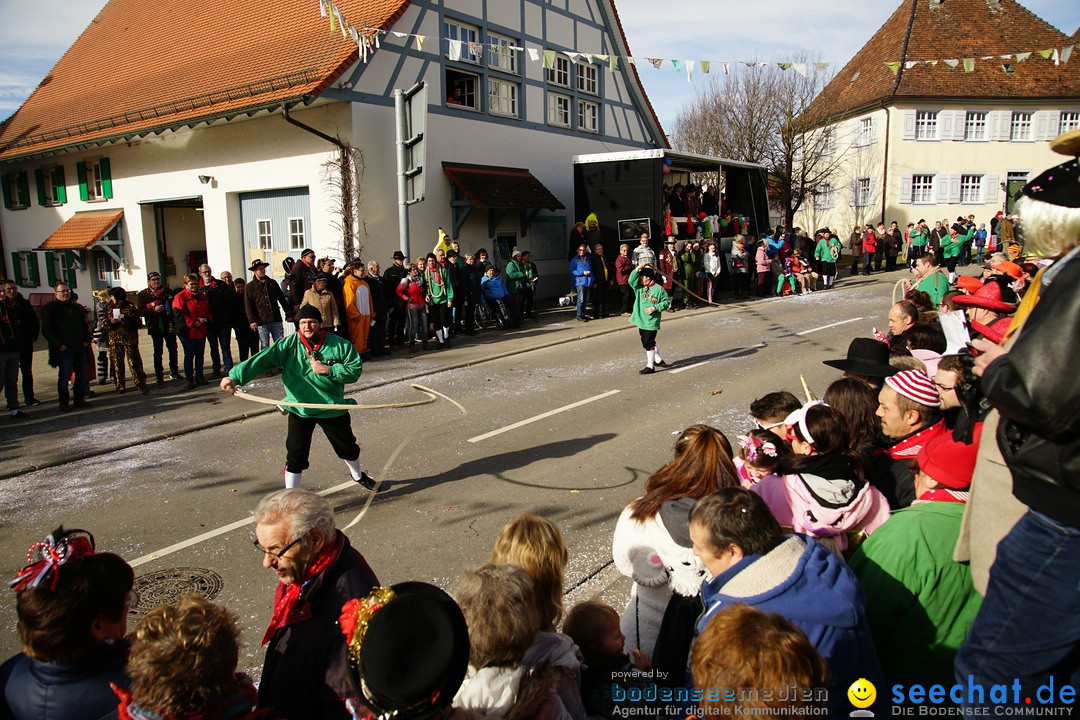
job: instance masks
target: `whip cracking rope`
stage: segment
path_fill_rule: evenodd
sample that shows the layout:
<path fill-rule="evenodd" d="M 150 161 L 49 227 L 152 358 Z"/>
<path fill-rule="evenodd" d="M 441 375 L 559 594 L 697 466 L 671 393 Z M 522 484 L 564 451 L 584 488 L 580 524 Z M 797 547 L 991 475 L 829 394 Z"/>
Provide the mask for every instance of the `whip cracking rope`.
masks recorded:
<path fill-rule="evenodd" d="M 445 400 L 457 407 L 461 415 L 467 415 L 467 411 L 461 404 L 444 394 L 430 388 L 417 384 L 411 384 L 410 387 L 426 395 L 426 399 L 407 402 L 367 405 L 303 403 L 293 401 L 275 400 L 252 395 L 236 388 L 231 391 L 234 396 L 257 403 L 281 407 L 292 407 L 314 409 L 364 410 L 397 409 L 432 404 L 439 399 Z M 405 437 L 394 450 L 375 479 L 376 487 L 371 490 L 365 503 L 355 518 L 341 530 L 346 530 L 357 524 L 366 514 L 383 482 L 387 473 L 415 433 Z"/>

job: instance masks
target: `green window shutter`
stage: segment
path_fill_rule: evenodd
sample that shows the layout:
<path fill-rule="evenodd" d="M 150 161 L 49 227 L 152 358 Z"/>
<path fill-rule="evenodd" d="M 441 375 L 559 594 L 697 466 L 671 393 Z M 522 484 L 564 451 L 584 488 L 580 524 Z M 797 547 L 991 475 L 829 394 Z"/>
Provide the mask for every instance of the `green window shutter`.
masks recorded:
<path fill-rule="evenodd" d="M 80 199 L 86 202 L 89 198 L 89 195 L 87 183 L 87 173 L 86 164 L 83 162 L 76 162 L 76 168 Z"/>
<path fill-rule="evenodd" d="M 38 262 L 38 257 L 36 252 L 29 252 L 27 255 L 27 263 L 29 274 L 30 285 L 36 287 L 40 286 L 40 278 Z"/>
<path fill-rule="evenodd" d="M 11 252 L 12 262 L 12 274 L 17 284 L 21 286 L 24 285 L 24 279 L 22 276 L 20 258 L 18 252 Z"/>
<path fill-rule="evenodd" d="M 37 192 L 38 200 L 40 206 L 45 206 L 47 202 L 47 198 L 45 192 L 44 174 L 42 168 L 38 168 L 34 170 L 36 188 Z"/>
<path fill-rule="evenodd" d="M 101 158 L 99 161 L 99 165 L 101 173 L 102 183 L 102 191 L 104 198 L 111 199 L 113 195 L 111 179 L 111 172 L 110 163 L 108 158 Z"/>
<path fill-rule="evenodd" d="M 64 168 L 61 164 L 53 168 L 54 197 L 58 203 L 63 204 L 67 202 L 66 191 L 66 185 L 64 172 Z"/>
<path fill-rule="evenodd" d="M 44 254 L 46 273 L 49 287 L 55 287 L 57 280 L 55 272 L 55 266 L 54 253 L 46 251 Z"/>
<path fill-rule="evenodd" d="M 19 201 L 23 207 L 29 207 L 31 203 L 30 198 L 28 175 L 25 171 L 18 173 L 17 180 Z"/>
<path fill-rule="evenodd" d="M 66 280 L 73 290 L 77 287 L 76 273 L 73 267 L 73 265 L 78 256 L 75 251 L 68 251 L 64 253 L 63 260 Z"/>
<path fill-rule="evenodd" d="M 11 209 L 13 205 L 11 196 L 10 195 L 9 175 L 0 175 L 0 187 L 2 190 L 3 202 L 5 209 Z"/>

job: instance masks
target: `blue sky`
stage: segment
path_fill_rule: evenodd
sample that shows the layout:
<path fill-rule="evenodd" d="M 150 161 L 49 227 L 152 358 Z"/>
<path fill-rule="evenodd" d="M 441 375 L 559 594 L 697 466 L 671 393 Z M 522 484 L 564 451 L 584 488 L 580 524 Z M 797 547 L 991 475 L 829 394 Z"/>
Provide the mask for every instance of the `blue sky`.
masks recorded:
<path fill-rule="evenodd" d="M 728 60 L 752 59 L 786 61 L 793 46 L 800 46 L 820 54 L 820 61 L 842 66 L 897 7 L 899 0 L 762 0 L 735 3 L 730 0 L 680 0 L 672 6 L 649 0 L 615 0 L 633 53 L 637 57 Z M 0 0 L 0 119 L 14 112 L 103 6 L 106 0 Z M 697 72 L 691 84 L 668 63 L 659 71 L 642 62 L 638 69 L 653 105 L 668 132 L 680 106 L 691 98 L 694 86 L 703 81 Z M 1080 25 L 1080 3 L 1075 0 L 1023 0 L 1022 5 L 1069 35 Z M 295 0 L 311 3 L 313 13 L 318 11 L 318 0 Z M 1080 54 L 1069 63 L 1080 63 Z"/>

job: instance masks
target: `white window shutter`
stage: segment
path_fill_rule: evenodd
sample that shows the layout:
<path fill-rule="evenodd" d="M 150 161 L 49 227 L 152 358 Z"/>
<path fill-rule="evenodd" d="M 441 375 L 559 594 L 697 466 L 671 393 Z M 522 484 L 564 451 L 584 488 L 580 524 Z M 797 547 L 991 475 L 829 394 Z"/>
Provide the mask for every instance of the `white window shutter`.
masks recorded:
<path fill-rule="evenodd" d="M 956 205 L 960 204 L 961 196 L 961 174 L 950 174 L 948 178 L 948 204 Z"/>
<path fill-rule="evenodd" d="M 1008 141 L 1010 133 L 1011 114 L 1007 111 L 991 111 L 988 115 L 988 121 L 990 133 L 990 140 L 995 141 Z"/>
<path fill-rule="evenodd" d="M 877 142 L 877 125 L 875 117 L 870 117 L 870 144 L 873 144 Z"/>
<path fill-rule="evenodd" d="M 898 200 L 899 204 L 911 204 L 912 200 L 912 174 L 901 174 L 900 178 L 899 195 Z"/>
<path fill-rule="evenodd" d="M 966 123 L 966 110 L 957 110 L 953 112 L 954 119 L 953 126 L 953 135 L 952 140 L 963 141 L 964 139 Z"/>
<path fill-rule="evenodd" d="M 916 133 L 916 110 L 906 110 L 903 112 L 902 127 L 902 140 L 914 140 Z"/>
<path fill-rule="evenodd" d="M 1038 111 L 1034 113 L 1033 123 L 1034 121 L 1033 136 L 1036 141 L 1050 140 L 1053 136 L 1050 132 L 1049 128 L 1050 122 L 1050 113 L 1046 111 Z"/>
<path fill-rule="evenodd" d="M 853 208 L 857 207 L 857 198 L 858 180 L 851 180 L 849 187 L 849 206 Z"/>
<path fill-rule="evenodd" d="M 985 174 L 983 177 L 983 204 L 987 204 L 995 206 L 998 205 L 998 194 L 1000 190 L 999 186 L 1000 182 L 998 174 Z"/>
<path fill-rule="evenodd" d="M 953 121 L 954 119 L 952 111 L 939 111 L 937 116 L 938 128 L 938 136 L 941 140 L 945 141 L 953 139 Z"/>
<path fill-rule="evenodd" d="M 877 178 L 870 178 L 869 189 L 868 206 L 873 206 L 877 205 L 878 196 L 877 195 Z"/>

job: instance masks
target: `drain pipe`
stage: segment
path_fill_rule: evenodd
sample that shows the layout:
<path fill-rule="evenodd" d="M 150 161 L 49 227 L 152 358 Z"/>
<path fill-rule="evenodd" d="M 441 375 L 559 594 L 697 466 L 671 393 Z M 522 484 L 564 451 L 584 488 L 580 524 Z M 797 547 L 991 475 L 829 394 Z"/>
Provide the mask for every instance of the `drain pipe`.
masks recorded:
<path fill-rule="evenodd" d="M 289 108 L 287 104 L 283 104 L 282 107 L 284 118 L 289 123 L 333 144 L 339 148 L 343 153 L 347 151 L 343 142 L 337 138 L 331 136 L 307 125 L 290 116 L 289 112 Z"/>

